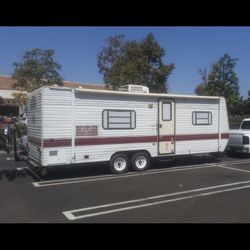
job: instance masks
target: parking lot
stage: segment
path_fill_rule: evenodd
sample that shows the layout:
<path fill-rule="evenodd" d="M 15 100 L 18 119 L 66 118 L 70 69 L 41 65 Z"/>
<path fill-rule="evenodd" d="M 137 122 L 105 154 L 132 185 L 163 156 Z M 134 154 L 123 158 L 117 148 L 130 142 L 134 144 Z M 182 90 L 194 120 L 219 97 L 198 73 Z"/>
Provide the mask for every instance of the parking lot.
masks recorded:
<path fill-rule="evenodd" d="M 0 195 L 1 199 L 0 212 L 0 222 L 26 222 L 30 223 L 37 222 L 44 223 L 48 222 L 63 223 L 163 223 L 208 223 L 213 222 L 218 223 L 223 222 L 250 222 L 250 157 L 229 158 L 224 156 L 219 160 L 206 156 L 182 158 L 175 160 L 153 163 L 150 170 L 140 173 L 131 172 L 121 175 L 111 175 L 105 165 L 95 165 L 83 167 L 57 167 L 44 177 L 30 168 L 25 161 L 14 162 L 13 156 L 0 152 Z"/>

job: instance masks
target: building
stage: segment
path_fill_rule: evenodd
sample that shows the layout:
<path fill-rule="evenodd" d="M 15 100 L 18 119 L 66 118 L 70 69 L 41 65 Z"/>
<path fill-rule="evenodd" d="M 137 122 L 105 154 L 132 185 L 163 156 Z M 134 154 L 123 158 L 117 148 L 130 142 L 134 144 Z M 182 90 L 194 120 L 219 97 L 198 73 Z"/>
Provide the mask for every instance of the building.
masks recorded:
<path fill-rule="evenodd" d="M 14 80 L 10 77 L 12 76 L 0 76 L 0 116 L 2 116 L 12 114 L 13 116 L 17 116 L 20 114 L 24 112 L 25 107 L 21 105 L 14 99 L 13 94 L 14 93 L 20 92 L 13 89 Z M 105 89 L 105 86 L 103 85 L 92 84 L 72 82 L 64 81 L 63 84 L 64 87 L 70 87 L 77 88 L 79 87 L 87 89 Z"/>

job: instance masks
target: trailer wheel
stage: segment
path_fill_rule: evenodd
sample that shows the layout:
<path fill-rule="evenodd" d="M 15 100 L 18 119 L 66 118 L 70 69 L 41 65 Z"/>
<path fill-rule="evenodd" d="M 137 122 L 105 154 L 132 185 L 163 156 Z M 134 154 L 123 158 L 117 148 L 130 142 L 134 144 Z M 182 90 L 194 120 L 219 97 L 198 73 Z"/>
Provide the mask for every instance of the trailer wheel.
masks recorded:
<path fill-rule="evenodd" d="M 119 153 L 112 156 L 110 162 L 110 168 L 111 172 L 115 174 L 119 174 L 127 172 L 129 167 L 129 161 L 128 157 L 124 154 L 123 153 Z"/>
<path fill-rule="evenodd" d="M 150 158 L 147 153 L 143 152 L 139 152 L 135 154 L 132 158 L 132 167 L 134 171 L 145 171 L 148 167 L 150 162 Z"/>

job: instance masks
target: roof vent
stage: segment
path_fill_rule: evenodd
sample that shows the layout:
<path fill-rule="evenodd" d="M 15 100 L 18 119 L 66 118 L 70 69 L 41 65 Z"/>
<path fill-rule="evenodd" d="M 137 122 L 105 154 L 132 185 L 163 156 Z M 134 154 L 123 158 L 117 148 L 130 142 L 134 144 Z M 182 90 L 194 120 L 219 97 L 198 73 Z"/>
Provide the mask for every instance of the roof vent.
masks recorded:
<path fill-rule="evenodd" d="M 119 87 L 119 91 L 133 92 L 136 93 L 149 93 L 149 88 L 145 86 L 139 85 L 126 85 L 122 86 L 120 89 Z"/>

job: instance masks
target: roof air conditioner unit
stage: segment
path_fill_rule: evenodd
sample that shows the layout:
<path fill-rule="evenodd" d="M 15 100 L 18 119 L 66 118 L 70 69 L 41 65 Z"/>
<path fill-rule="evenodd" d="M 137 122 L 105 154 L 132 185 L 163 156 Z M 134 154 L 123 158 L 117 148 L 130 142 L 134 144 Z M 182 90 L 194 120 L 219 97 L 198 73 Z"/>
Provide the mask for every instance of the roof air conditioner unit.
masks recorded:
<path fill-rule="evenodd" d="M 122 86 L 120 89 L 119 87 L 119 91 L 133 92 L 136 93 L 149 93 L 149 88 L 145 86 L 139 85 L 126 85 Z"/>

